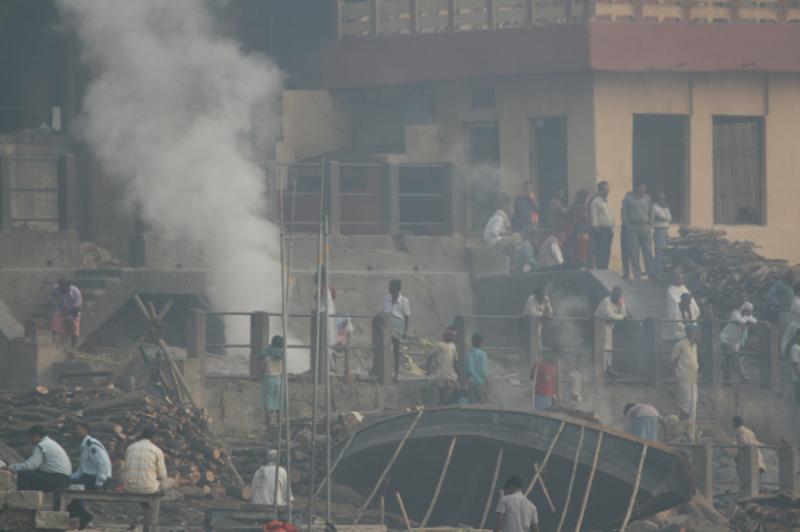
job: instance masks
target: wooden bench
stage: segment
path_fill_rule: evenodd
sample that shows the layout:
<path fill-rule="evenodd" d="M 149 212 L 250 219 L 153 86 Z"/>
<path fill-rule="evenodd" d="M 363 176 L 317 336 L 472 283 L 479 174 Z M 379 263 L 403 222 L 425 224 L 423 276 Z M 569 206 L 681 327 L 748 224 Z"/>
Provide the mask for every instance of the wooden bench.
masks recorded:
<path fill-rule="evenodd" d="M 155 532 L 159 529 L 160 499 L 164 496 L 164 492 L 157 492 L 149 494 L 142 494 L 123 492 L 118 493 L 97 491 L 67 490 L 57 493 L 60 499 L 59 506 L 60 511 L 65 511 L 70 502 L 74 500 L 114 503 L 137 503 L 141 505 L 144 511 L 144 515 L 143 532 Z"/>

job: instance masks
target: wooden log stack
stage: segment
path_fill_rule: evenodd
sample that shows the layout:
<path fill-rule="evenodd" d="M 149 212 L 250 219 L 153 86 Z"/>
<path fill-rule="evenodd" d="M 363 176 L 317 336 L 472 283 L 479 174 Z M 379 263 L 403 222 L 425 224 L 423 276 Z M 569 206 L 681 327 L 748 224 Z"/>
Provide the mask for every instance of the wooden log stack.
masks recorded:
<path fill-rule="evenodd" d="M 65 448 L 76 466 L 79 458 L 79 441 L 74 432 L 74 423 L 79 420 L 87 422 L 91 426 L 92 435 L 100 440 L 108 451 L 114 465 L 114 474 L 117 478 L 128 445 L 136 441 L 145 425 L 154 425 L 159 429 L 159 445 L 163 450 L 170 475 L 180 478 L 185 496 L 222 498 L 226 496 L 241 498 L 246 490 L 226 450 L 217 443 L 208 428 L 208 416 L 204 410 L 185 404 L 178 404 L 143 390 L 125 393 L 112 385 L 107 387 L 89 389 L 40 386 L 33 390 L 21 392 L 0 391 L 0 440 L 24 456 L 29 456 L 31 449 L 27 430 L 34 425 L 42 425 Z"/>
<path fill-rule="evenodd" d="M 746 299 L 756 306 L 756 313 L 765 309 L 764 297 L 769 288 L 790 268 L 786 261 L 767 259 L 756 252 L 756 247 L 752 242 L 730 241 L 725 238 L 725 231 L 705 230 L 685 227 L 680 230 L 679 237 L 671 240 L 666 252 L 666 265 L 672 270 L 679 270 L 683 275 L 687 285 L 703 309 L 712 311 L 715 317 L 724 319 Z"/>

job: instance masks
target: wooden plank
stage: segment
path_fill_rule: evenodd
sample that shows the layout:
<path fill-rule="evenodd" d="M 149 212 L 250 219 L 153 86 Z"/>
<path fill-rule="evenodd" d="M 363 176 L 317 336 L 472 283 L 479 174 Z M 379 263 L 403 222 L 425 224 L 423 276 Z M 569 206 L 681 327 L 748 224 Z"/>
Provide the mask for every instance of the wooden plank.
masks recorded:
<path fill-rule="evenodd" d="M 621 526 L 619 532 L 625 532 L 631 517 L 633 509 L 638 493 L 640 485 L 643 468 L 646 456 L 648 450 L 648 446 L 644 444 L 640 457 L 637 473 L 628 506 Z"/>
<path fill-rule="evenodd" d="M 586 487 L 575 530 L 576 532 L 580 532 L 588 502 L 599 460 L 600 452 L 604 433 L 599 432 L 594 453 L 592 465 Z"/>
<path fill-rule="evenodd" d="M 484 527 L 494 495 L 501 465 L 503 460 L 504 449 L 502 446 L 498 453 L 496 464 L 493 475 L 493 479 L 484 509 L 479 529 L 484 529 Z"/>
<path fill-rule="evenodd" d="M 425 528 L 432 513 L 439 496 L 453 453 L 457 440 L 457 436 L 454 436 L 451 441 L 445 460 L 443 467 L 441 472 L 432 498 L 428 508 L 420 524 L 420 528 Z"/>
<path fill-rule="evenodd" d="M 581 426 L 579 439 L 574 458 L 570 479 L 562 512 L 557 530 L 557 532 L 561 532 L 569 507 L 575 479 L 579 461 L 580 454 L 582 449 L 585 432 L 585 427 Z"/>
<path fill-rule="evenodd" d="M 544 458 L 541 465 L 541 468 L 536 470 L 536 472 L 525 492 L 525 495 L 528 496 L 538 478 L 540 477 L 541 473 L 545 468 L 554 449 L 566 424 L 566 421 L 562 421 L 560 426 L 549 447 L 548 448 Z"/>

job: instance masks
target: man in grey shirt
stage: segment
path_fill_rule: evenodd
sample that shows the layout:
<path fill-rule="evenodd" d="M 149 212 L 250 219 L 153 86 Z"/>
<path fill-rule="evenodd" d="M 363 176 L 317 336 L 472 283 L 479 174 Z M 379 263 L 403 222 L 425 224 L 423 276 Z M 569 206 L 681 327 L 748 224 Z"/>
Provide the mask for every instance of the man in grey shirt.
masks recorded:
<path fill-rule="evenodd" d="M 9 469 L 17 473 L 17 489 L 52 492 L 66 489 L 70 484 L 70 477 L 72 469 L 69 457 L 62 447 L 56 442 L 48 437 L 44 428 L 38 425 L 33 425 L 28 431 L 33 449 L 31 456 L 24 462 L 11 465 Z"/>
<path fill-rule="evenodd" d="M 522 493 L 522 482 L 519 476 L 512 476 L 506 481 L 505 488 L 496 508 L 496 520 L 494 532 L 535 532 L 539 532 L 537 507 Z"/>
<path fill-rule="evenodd" d="M 629 257 L 635 278 L 641 278 L 642 274 L 640 262 L 640 253 L 644 258 L 646 271 L 648 276 L 653 276 L 652 233 L 650 222 L 650 218 L 652 203 L 645 184 L 639 183 L 635 188 L 634 193 L 626 195 L 622 208 L 622 224 L 626 227 L 630 245 Z"/>

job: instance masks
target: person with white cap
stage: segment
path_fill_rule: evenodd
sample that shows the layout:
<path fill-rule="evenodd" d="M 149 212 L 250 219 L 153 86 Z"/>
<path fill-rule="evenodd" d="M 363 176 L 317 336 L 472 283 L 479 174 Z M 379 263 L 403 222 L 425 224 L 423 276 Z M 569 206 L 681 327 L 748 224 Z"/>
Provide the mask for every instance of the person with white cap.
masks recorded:
<path fill-rule="evenodd" d="M 681 411 L 681 419 L 690 423 L 688 431 L 690 440 L 694 442 L 697 400 L 698 396 L 698 376 L 699 368 L 697 344 L 699 330 L 695 324 L 690 323 L 685 326 L 685 338 L 676 343 L 672 353 L 671 360 L 676 376 L 678 392 L 678 404 Z"/>
<path fill-rule="evenodd" d="M 277 462 L 277 450 L 270 450 L 267 454 L 267 464 L 259 468 L 254 475 L 251 486 L 252 490 L 251 504 L 272 505 L 275 503 L 275 492 L 276 484 L 275 480 L 276 470 L 278 475 L 277 490 L 277 502 L 278 506 L 287 506 L 289 501 L 294 499 L 286 470 L 282 467 L 278 467 Z"/>
<path fill-rule="evenodd" d="M 721 350 L 724 358 L 722 366 L 723 374 L 726 381 L 732 380 L 732 369 L 742 382 L 748 382 L 748 377 L 744 369 L 741 358 L 740 350 L 747 342 L 750 326 L 755 325 L 758 321 L 753 315 L 754 305 L 746 300 L 740 308 L 733 311 L 728 321 L 720 334 Z"/>

